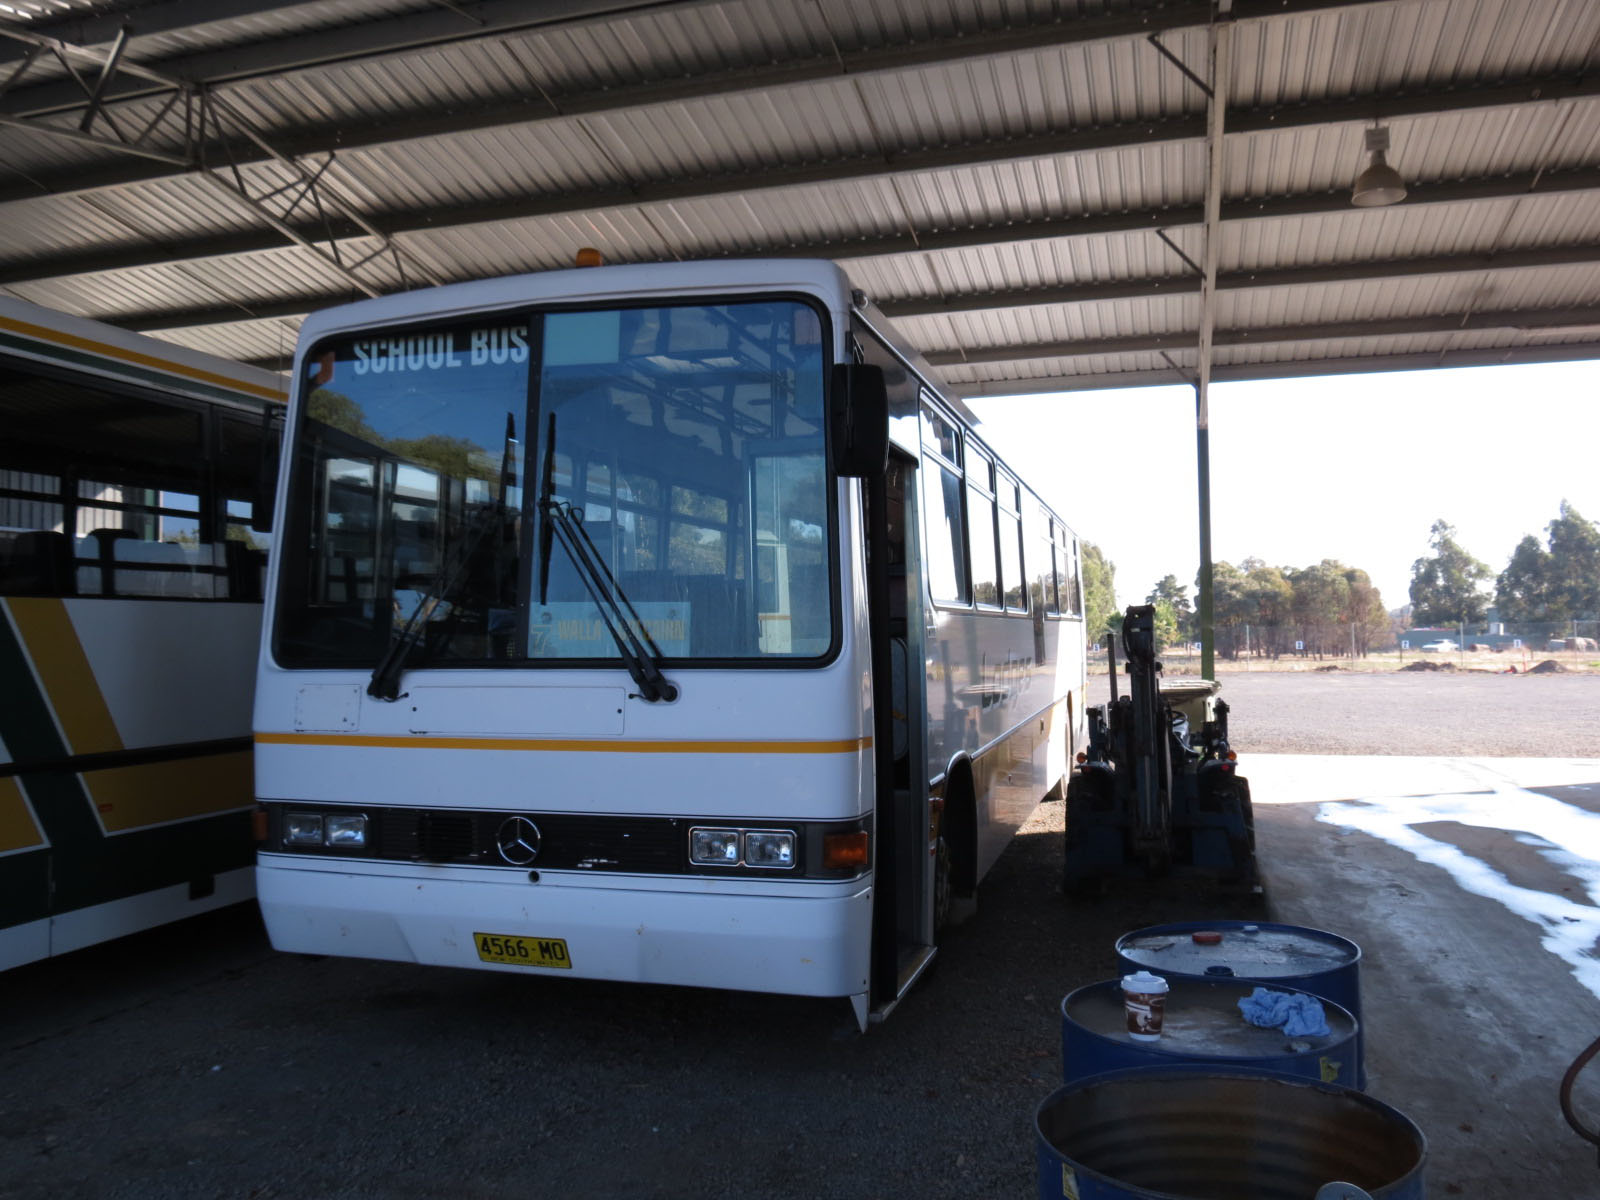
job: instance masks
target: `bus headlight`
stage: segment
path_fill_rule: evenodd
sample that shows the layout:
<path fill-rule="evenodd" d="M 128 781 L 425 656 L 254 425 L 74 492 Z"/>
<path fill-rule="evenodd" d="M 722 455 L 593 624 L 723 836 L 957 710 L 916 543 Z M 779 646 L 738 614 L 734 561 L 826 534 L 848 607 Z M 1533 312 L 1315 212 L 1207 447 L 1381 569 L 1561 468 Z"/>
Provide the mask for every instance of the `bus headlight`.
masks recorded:
<path fill-rule="evenodd" d="M 711 866 L 737 866 L 740 861 L 740 831 L 736 829 L 695 827 L 690 830 L 690 860 L 694 865 Z"/>
<path fill-rule="evenodd" d="M 690 831 L 690 863 L 695 866 L 767 869 L 794 869 L 798 864 L 799 837 L 793 830 L 781 830 L 704 827 L 693 827 Z"/>
<path fill-rule="evenodd" d="M 796 861 L 795 848 L 795 833 L 788 831 L 751 831 L 744 834 L 744 862 L 749 867 L 786 869 L 794 867 Z"/>
<path fill-rule="evenodd" d="M 329 847 L 340 848 L 355 848 L 364 847 L 367 842 L 367 816 L 363 814 L 329 814 L 325 820 L 325 842 Z"/>
<path fill-rule="evenodd" d="M 324 817 L 317 813 L 289 812 L 284 816 L 283 840 L 286 845 L 322 846 L 324 839 Z"/>

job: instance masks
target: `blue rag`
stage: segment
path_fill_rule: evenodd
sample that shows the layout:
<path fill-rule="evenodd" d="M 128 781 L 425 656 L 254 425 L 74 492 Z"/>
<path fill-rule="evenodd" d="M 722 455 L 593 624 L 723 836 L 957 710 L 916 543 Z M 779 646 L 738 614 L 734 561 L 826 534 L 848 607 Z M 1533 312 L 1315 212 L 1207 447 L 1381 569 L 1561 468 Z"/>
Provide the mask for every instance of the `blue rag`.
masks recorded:
<path fill-rule="evenodd" d="M 1249 997 L 1240 998 L 1237 1005 L 1245 1019 L 1254 1025 L 1266 1028 L 1281 1028 L 1287 1037 L 1323 1036 L 1331 1033 L 1321 1003 L 1311 995 L 1276 992 L 1263 987 L 1256 987 Z"/>

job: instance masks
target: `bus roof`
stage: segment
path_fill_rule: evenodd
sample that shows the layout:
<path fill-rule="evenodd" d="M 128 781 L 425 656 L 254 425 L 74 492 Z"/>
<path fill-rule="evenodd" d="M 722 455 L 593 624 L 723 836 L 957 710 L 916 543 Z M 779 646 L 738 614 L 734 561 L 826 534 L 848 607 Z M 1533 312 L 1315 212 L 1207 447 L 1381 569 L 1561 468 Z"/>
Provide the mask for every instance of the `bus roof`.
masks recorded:
<path fill-rule="evenodd" d="M 0 295 L 0 351 L 118 379 L 141 382 L 212 401 L 249 399 L 278 403 L 286 401 L 287 383 L 280 375 L 83 318 L 71 316 L 20 300 Z"/>
<path fill-rule="evenodd" d="M 299 344 L 302 348 L 333 333 L 379 325 L 399 324 L 540 303 L 704 294 L 755 289 L 811 292 L 848 298 L 852 284 L 841 268 L 827 260 L 793 258 L 726 259 L 575 268 L 515 275 L 425 288 L 334 307 L 311 314 L 302 325 Z"/>

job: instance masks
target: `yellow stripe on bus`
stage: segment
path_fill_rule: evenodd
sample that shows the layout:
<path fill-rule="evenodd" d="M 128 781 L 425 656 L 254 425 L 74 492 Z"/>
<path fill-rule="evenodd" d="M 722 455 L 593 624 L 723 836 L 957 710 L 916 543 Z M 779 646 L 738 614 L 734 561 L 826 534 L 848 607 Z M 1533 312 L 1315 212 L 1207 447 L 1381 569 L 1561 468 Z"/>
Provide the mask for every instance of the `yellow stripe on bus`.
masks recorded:
<path fill-rule="evenodd" d="M 116 833 L 147 826 L 241 809 L 254 803 L 252 753 L 246 750 L 85 772 L 81 777 L 107 833 Z"/>
<path fill-rule="evenodd" d="M 647 741 L 562 739 L 509 739 L 505 738 L 257 733 L 254 741 L 259 745 L 333 746 L 375 748 L 669 754 L 836 754 L 857 752 L 872 747 L 871 737 L 826 741 Z"/>
<path fill-rule="evenodd" d="M 0 316 L 0 328 L 27 337 L 158 370 L 284 403 L 288 397 L 283 390 L 264 386 L 229 376 L 26 322 Z"/>
<path fill-rule="evenodd" d="M 0 853 L 45 846 L 45 840 L 43 834 L 31 813 L 16 778 L 0 778 Z"/>
<path fill-rule="evenodd" d="M 67 739 L 70 754 L 104 753 L 125 748 L 64 604 L 58 598 L 14 597 L 7 600 L 15 623 L 58 722 Z"/>

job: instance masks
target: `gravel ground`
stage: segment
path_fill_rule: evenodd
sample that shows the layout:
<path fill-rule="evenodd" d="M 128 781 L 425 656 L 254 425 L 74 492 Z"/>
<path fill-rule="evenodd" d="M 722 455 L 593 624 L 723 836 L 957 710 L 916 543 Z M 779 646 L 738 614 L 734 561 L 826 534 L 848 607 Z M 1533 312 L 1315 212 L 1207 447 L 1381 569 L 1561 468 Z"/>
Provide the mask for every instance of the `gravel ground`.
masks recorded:
<path fill-rule="evenodd" d="M 1353 754 L 1524 757 L 1600 757 L 1600 674 L 1511 675 L 1467 672 L 1396 672 L 1299 671 L 1223 673 L 1221 696 L 1230 705 L 1230 737 L 1238 753 Z M 1110 689 L 1106 675 L 1091 679 L 1092 702 L 1103 703 Z"/>
<path fill-rule="evenodd" d="M 857 1036 L 846 1004 L 695 990 L 621 986 L 272 953 L 252 908 L 238 908 L 0 976 L 0 1194 L 12 1200 L 70 1197 L 845 1197 L 1021 1197 L 1035 1194 L 1032 1112 L 1059 1080 L 1060 998 L 1078 986 L 1113 976 L 1115 938 L 1144 925 L 1195 919 L 1257 919 L 1262 909 L 1181 884 L 1137 882 L 1098 903 L 1069 903 L 1058 893 L 1063 806 L 1042 805 L 984 883 L 976 915 L 951 933 L 938 962 L 884 1025 Z M 1227 675 L 1224 687 L 1240 752 L 1593 755 L 1600 677 L 1357 676 L 1328 673 Z"/>
<path fill-rule="evenodd" d="M 1060 1082 L 1060 1000 L 1071 989 L 1115 974 L 1113 943 L 1122 932 L 1195 915 L 1193 891 L 1144 887 L 1088 907 L 1069 905 L 1058 892 L 1063 805 L 1042 805 L 983 885 L 977 913 L 951 934 L 940 960 L 885 1024 L 859 1036 L 846 1004 L 696 990 L 624 986 L 273 954 L 252 911 L 240 908 L 8 974 L 4 1023 L 5 1071 L 0 1081 L 0 1194 L 12 1200 L 76 1197 L 882 1197 L 1019 1197 L 1034 1194 L 1033 1109 Z M 1247 920 L 1259 907 L 1214 903 L 1206 914 Z"/>

